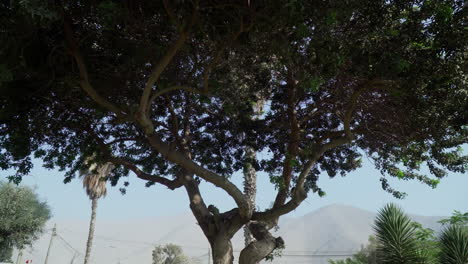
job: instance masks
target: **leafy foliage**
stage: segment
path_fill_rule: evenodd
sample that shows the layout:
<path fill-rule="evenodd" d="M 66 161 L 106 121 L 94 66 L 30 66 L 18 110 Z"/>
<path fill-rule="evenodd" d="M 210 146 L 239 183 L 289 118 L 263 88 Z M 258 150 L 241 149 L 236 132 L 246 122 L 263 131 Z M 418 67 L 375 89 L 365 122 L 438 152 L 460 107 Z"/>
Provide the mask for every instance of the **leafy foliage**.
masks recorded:
<path fill-rule="evenodd" d="M 173 123 L 168 105 L 177 116 L 182 114 L 190 100 L 191 150 L 194 160 L 223 175 L 229 175 L 242 168 L 244 145 L 252 145 L 257 151 L 270 151 L 272 156 L 256 163 L 256 168 L 277 176 L 281 171 L 290 129 L 287 122 L 285 84 L 289 73 L 302 89 L 295 94 L 298 118 L 301 122 L 300 146 L 305 156 L 295 159 L 297 172 L 306 161 L 307 155 L 325 134 L 339 129 L 351 95 L 360 87 L 367 87 L 356 103 L 351 127 L 357 139 L 354 143 L 326 152 L 311 172 L 308 182 L 309 189 L 318 190 L 315 184 L 319 171 L 325 171 L 330 176 L 343 175 L 359 166 L 360 147 L 373 159 L 383 174 L 404 179 L 417 179 L 432 186 L 436 185 L 434 180 L 415 172 L 425 162 L 436 177 L 444 177 L 442 167 L 463 173 L 467 159 L 452 149 L 466 141 L 465 112 L 467 95 L 463 80 L 462 31 L 459 1 L 390 2 L 384 4 L 379 1 L 352 1 L 330 4 L 320 4 L 313 1 L 295 1 L 283 9 L 280 2 L 270 2 L 264 5 L 260 0 L 250 10 L 269 16 L 255 22 L 246 34 L 229 45 L 221 40 L 238 30 L 239 18 L 249 16 L 249 8 L 240 6 L 234 13 L 207 5 L 200 7 L 200 25 L 158 82 L 157 91 L 176 85 L 188 85 L 197 90 L 204 81 L 203 65 L 210 64 L 212 53 L 220 42 L 227 46 L 220 50 L 224 60 L 211 71 L 210 84 L 213 88 L 209 96 L 176 91 L 156 100 L 151 116 L 162 139 L 170 143 L 178 139 L 170 131 L 182 128 L 182 118 Z M 138 128 L 117 118 L 91 101 L 80 89 L 77 69 L 70 64 L 61 18 L 47 24 L 32 24 L 34 16 L 26 11 L 38 1 L 23 1 L 21 5 L 2 4 L 2 22 L 7 31 L 2 34 L 2 89 L 1 106 L 2 134 L 0 163 L 3 168 L 16 167 L 18 174 L 11 176 L 18 180 L 31 169 L 30 152 L 44 159 L 48 167 L 56 166 L 67 171 L 67 181 L 83 165 L 83 157 L 96 151 L 96 134 L 104 140 L 143 136 Z M 150 68 L 164 55 L 163 51 L 177 36 L 177 29 L 165 19 L 167 15 L 160 3 L 145 1 L 127 6 L 113 1 L 102 1 L 96 6 L 67 4 L 76 36 L 83 37 L 80 44 L 94 87 L 108 100 L 132 112 Z M 108 147 L 150 171 L 163 175 L 175 173 L 173 166 L 143 143 L 127 144 L 121 142 Z M 250 102 L 255 101 L 255 94 L 261 94 L 270 106 L 263 120 L 249 121 Z M 173 8 L 177 18 L 190 15 L 190 7 L 180 4 Z M 386 178 L 382 178 L 382 187 L 398 196 L 403 195 L 390 187 Z M 128 174 L 128 169 L 115 170 L 113 180 Z M 56 14 L 59 7 L 45 6 L 41 9 Z M 35 35 L 32 42 L 23 40 Z"/>
<path fill-rule="evenodd" d="M 18 187 L 14 185 L 0 182 L 0 254 L 1 258 L 0 261 L 10 261 L 12 250 L 14 248 L 23 248 L 31 244 L 42 233 L 44 225 L 50 217 L 50 210 L 46 203 L 39 200 L 36 193 L 30 188 L 26 187 Z"/>
<path fill-rule="evenodd" d="M 418 253 L 418 246 L 415 237 L 415 228 L 412 224 L 411 219 L 398 207 L 394 204 L 389 204 L 380 210 L 375 220 L 374 229 L 375 230 L 378 242 L 378 255 L 381 263 L 399 264 L 412 263 L 420 263 L 421 259 Z"/>
<path fill-rule="evenodd" d="M 158 246 L 154 249 L 152 254 L 153 258 L 153 264 L 187 264 L 191 263 L 188 258 L 183 253 L 183 251 L 181 247 L 177 245 L 173 244 L 168 244 L 164 246 Z"/>
<path fill-rule="evenodd" d="M 441 220 L 438 222 L 444 225 L 450 224 L 448 225 L 455 225 L 468 226 L 468 212 L 463 213 L 459 211 L 455 210 L 450 218 Z"/>
<path fill-rule="evenodd" d="M 206 219 L 200 226 L 206 234 L 222 230 L 215 223 L 225 224 L 229 238 L 244 224 L 251 220 L 273 223 L 281 216 L 295 209 L 309 193 L 326 194 L 317 184 L 320 175 L 343 176 L 360 167 L 362 155 L 368 156 L 380 171 L 382 188 L 400 198 L 405 194 L 390 187 L 389 177 L 405 180 L 417 180 L 433 188 L 449 171 L 465 173 L 467 158 L 458 148 L 468 141 L 466 71 L 466 39 L 463 1 L 389 1 L 377 0 L 317 1 L 246 1 L 236 3 L 217 0 L 203 1 L 80 1 L 48 2 L 27 0 L 0 2 L 0 43 L 0 168 L 16 170 L 9 178 L 17 182 L 32 169 L 32 156 L 42 159 L 47 168 L 57 168 L 64 171 L 66 183 L 86 167 L 85 158 L 95 154 L 96 163 L 111 162 L 116 165 L 109 176 L 110 183 L 117 185 L 132 172 L 150 184 L 161 184 L 171 189 L 185 187 L 190 196 L 204 197 L 197 186 L 206 182 L 221 188 L 234 199 L 239 210 L 220 214 L 223 221 L 215 221 L 204 202 L 190 205 L 198 219 Z M 278 191 L 273 206 L 262 212 L 254 210 L 230 177 L 244 168 L 247 160 L 257 172 L 268 175 Z M 253 119 L 253 106 L 261 99 L 266 105 L 260 118 Z M 252 161 L 245 156 L 248 148 L 262 154 Z M 421 166 L 428 166 L 431 176 L 419 173 Z M 214 234 L 206 236 L 214 242 Z"/>
<path fill-rule="evenodd" d="M 346 260 L 329 260 L 329 264 L 378 264 L 377 251 L 377 241 L 375 237 L 374 236 L 370 236 L 368 242 L 368 244 L 364 247 L 362 247 L 360 251 L 353 255 L 353 257 L 345 259 Z"/>
<path fill-rule="evenodd" d="M 424 228 L 420 223 L 416 222 L 412 222 L 412 226 L 416 229 L 414 235 L 418 245 L 418 252 L 420 259 L 420 263 L 425 264 L 434 264 L 438 263 L 438 258 L 440 251 L 440 244 L 434 234 L 434 230 L 428 228 Z"/>
<path fill-rule="evenodd" d="M 406 263 L 409 254 L 411 258 L 416 259 L 414 263 L 427 264 L 466 263 L 466 251 L 468 230 L 466 228 L 465 215 L 456 210 L 451 218 L 438 221 L 443 224 L 452 224 L 444 229 L 440 238 L 435 237 L 433 229 L 425 228 L 419 223 L 415 222 L 409 223 L 407 218 L 402 211 L 393 204 L 389 204 L 380 211 L 380 214 L 375 221 L 386 221 L 385 224 L 380 224 L 379 230 L 383 230 L 378 235 L 378 240 L 371 236 L 369 239 L 369 244 L 363 248 L 351 258 L 336 261 L 330 260 L 330 264 L 373 264 L 382 263 L 381 261 L 393 261 L 384 263 Z M 410 252 L 401 251 L 402 245 L 408 245 L 408 240 L 414 249 Z M 390 260 L 388 251 L 382 249 L 385 247 L 390 247 L 390 256 L 400 253 L 401 259 L 395 258 Z M 400 240 L 400 234 L 405 230 L 409 235 Z M 398 226 L 391 223 L 400 223 Z M 400 232 L 394 231 L 399 229 Z M 381 216 L 385 213 L 385 217 Z M 399 217 L 399 221 L 395 220 Z"/>
<path fill-rule="evenodd" d="M 90 164 L 88 170 L 85 172 L 81 172 L 83 179 L 83 186 L 88 196 L 91 200 L 100 198 L 106 195 L 107 191 L 106 184 L 107 178 L 114 167 L 111 163 L 106 163 L 102 165 Z"/>

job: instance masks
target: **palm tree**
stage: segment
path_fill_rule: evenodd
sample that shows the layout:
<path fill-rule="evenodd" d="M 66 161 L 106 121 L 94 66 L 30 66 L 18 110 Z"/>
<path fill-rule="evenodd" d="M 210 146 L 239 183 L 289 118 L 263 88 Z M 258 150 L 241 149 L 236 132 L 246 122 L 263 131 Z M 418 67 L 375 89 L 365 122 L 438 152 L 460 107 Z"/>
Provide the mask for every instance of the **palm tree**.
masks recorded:
<path fill-rule="evenodd" d="M 440 263 L 449 264 L 468 264 L 468 229 L 463 226 L 458 224 L 454 224 L 444 229 L 441 235 L 440 240 L 441 244 Z"/>
<path fill-rule="evenodd" d="M 248 199 L 252 207 L 255 206 L 256 194 L 256 180 L 257 178 L 256 171 L 252 164 L 255 159 L 256 152 L 250 147 L 246 147 L 245 150 L 246 161 L 244 167 L 244 193 Z M 248 224 L 244 226 L 244 241 L 246 247 L 252 242 L 253 238 L 249 229 Z"/>
<path fill-rule="evenodd" d="M 245 146 L 245 160 L 243 171 L 244 176 L 244 180 L 243 184 L 244 186 L 244 193 L 248 199 L 249 203 L 252 208 L 256 206 L 257 181 L 257 175 L 256 171 L 254 167 L 254 163 L 256 159 L 256 153 L 255 149 L 249 146 Z M 264 100 L 260 99 L 253 104 L 253 113 L 251 117 L 252 120 L 258 120 L 258 119 L 262 113 L 264 105 Z M 244 241 L 246 247 L 254 240 L 247 223 L 244 227 Z"/>
<path fill-rule="evenodd" d="M 389 204 L 379 211 L 374 224 L 374 229 L 376 233 L 378 243 L 377 250 L 381 263 L 396 264 L 408 264 L 421 263 L 418 245 L 415 236 L 415 228 L 411 220 L 399 207 L 394 204 Z"/>
<path fill-rule="evenodd" d="M 102 165 L 93 164 L 89 167 L 87 171 L 81 173 L 83 177 L 83 187 L 92 203 L 92 207 L 90 224 L 85 256 L 84 260 L 84 264 L 89 263 L 95 226 L 97 205 L 100 198 L 105 196 L 107 191 L 106 188 L 106 178 L 110 173 L 113 168 L 113 164 L 108 162 Z"/>

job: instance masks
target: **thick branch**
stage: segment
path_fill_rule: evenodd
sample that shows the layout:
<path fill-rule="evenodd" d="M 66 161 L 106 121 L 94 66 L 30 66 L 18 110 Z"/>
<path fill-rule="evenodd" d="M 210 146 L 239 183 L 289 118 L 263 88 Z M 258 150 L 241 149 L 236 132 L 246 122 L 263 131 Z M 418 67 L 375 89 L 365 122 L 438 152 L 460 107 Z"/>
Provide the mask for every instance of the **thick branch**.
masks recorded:
<path fill-rule="evenodd" d="M 241 217 L 249 218 L 249 205 L 248 201 L 242 192 L 232 183 L 224 177 L 202 167 L 194 162 L 178 151 L 169 147 L 168 145 L 163 142 L 153 133 L 147 134 L 147 138 L 151 146 L 168 160 L 180 166 L 185 169 L 189 172 L 193 173 L 205 180 L 226 191 L 235 201 L 240 210 Z"/>
<path fill-rule="evenodd" d="M 188 175 L 183 176 L 184 184 L 190 203 L 190 208 L 197 221 L 200 226 L 206 237 L 210 237 L 211 236 L 210 232 L 211 216 L 199 190 L 198 183 L 194 179 L 192 175 L 186 174 Z"/>
<path fill-rule="evenodd" d="M 145 113 L 149 108 L 150 98 L 153 86 L 157 81 L 165 69 L 170 63 L 176 54 L 184 44 L 189 35 L 189 32 L 196 20 L 198 12 L 198 6 L 196 5 L 189 22 L 186 28 L 180 31 L 178 38 L 169 49 L 163 57 L 159 62 L 153 69 L 145 85 L 142 95 L 140 99 L 140 112 Z"/>
<path fill-rule="evenodd" d="M 349 143 L 352 139 L 345 136 L 335 139 L 323 145 L 311 156 L 309 160 L 305 165 L 297 179 L 294 192 L 292 198 L 285 204 L 281 206 L 267 210 L 263 212 L 255 212 L 252 217 L 252 220 L 264 221 L 266 222 L 275 221 L 277 218 L 294 210 L 307 198 L 307 194 L 304 188 L 305 181 L 311 170 L 323 154 L 325 152 L 341 145 Z"/>
<path fill-rule="evenodd" d="M 308 161 L 304 167 L 300 175 L 296 184 L 296 188 L 293 194 L 293 196 L 288 202 L 284 204 L 262 212 L 255 212 L 252 216 L 252 220 L 263 221 L 268 223 L 272 221 L 276 222 L 277 218 L 294 210 L 308 197 L 304 189 L 304 182 L 306 177 L 315 164 L 318 159 L 319 158 L 315 158 Z"/>

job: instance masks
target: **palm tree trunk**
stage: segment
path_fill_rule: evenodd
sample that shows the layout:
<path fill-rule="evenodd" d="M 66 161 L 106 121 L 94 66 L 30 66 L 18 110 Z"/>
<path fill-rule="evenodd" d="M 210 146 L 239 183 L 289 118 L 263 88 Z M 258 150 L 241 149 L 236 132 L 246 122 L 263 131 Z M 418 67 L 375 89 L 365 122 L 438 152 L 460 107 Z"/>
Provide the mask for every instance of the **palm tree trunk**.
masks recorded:
<path fill-rule="evenodd" d="M 92 199 L 92 207 L 91 218 L 90 222 L 88 238 L 87 243 L 85 256 L 84 260 L 84 264 L 88 264 L 90 260 L 90 255 L 92 246 L 92 242 L 94 234 L 95 225 L 96 219 L 96 212 L 97 208 L 98 200 L 99 199 L 96 198 Z"/>
<path fill-rule="evenodd" d="M 252 161 L 255 159 L 255 151 L 250 147 L 246 147 L 246 159 L 249 160 L 245 165 L 244 170 L 244 193 L 248 198 L 251 206 L 255 206 L 256 190 L 256 171 L 253 167 Z M 244 236 L 245 246 L 247 246 L 252 242 L 253 238 L 249 229 L 248 225 L 244 225 Z"/>
<path fill-rule="evenodd" d="M 256 150 L 248 145 L 245 149 L 245 155 L 246 161 L 244 167 L 244 193 L 247 197 L 253 209 L 256 204 L 256 193 L 257 191 L 256 186 L 256 182 L 257 178 L 256 171 L 254 167 L 254 163 L 256 159 Z M 257 120 L 262 113 L 264 102 L 263 100 L 258 100 L 253 107 L 253 114 L 251 117 L 252 120 Z M 247 223 L 244 227 L 244 241 L 246 247 L 254 240 Z"/>

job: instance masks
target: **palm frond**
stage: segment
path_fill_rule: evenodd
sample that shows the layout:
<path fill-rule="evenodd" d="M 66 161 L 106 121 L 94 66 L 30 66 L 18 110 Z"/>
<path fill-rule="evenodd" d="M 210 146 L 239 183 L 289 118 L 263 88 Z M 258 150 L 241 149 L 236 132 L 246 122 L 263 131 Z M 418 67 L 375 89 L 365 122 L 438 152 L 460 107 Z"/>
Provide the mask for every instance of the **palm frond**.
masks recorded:
<path fill-rule="evenodd" d="M 440 263 L 449 264 L 468 264 L 468 232 L 465 226 L 459 225 L 452 225 L 446 228 L 445 228 L 441 235 L 440 240 L 441 244 Z"/>
<path fill-rule="evenodd" d="M 417 242 L 415 238 L 415 229 L 410 218 L 397 206 L 394 204 L 389 204 L 379 211 L 374 224 L 374 229 L 376 233 L 378 243 L 377 250 L 381 263 L 396 264 L 411 264 L 420 263 L 420 259 Z"/>
<path fill-rule="evenodd" d="M 92 164 L 87 171 L 82 172 L 83 180 L 83 187 L 90 199 L 98 199 L 106 195 L 107 191 L 106 184 L 106 178 L 114 167 L 113 163 L 108 162 L 101 165 Z"/>

